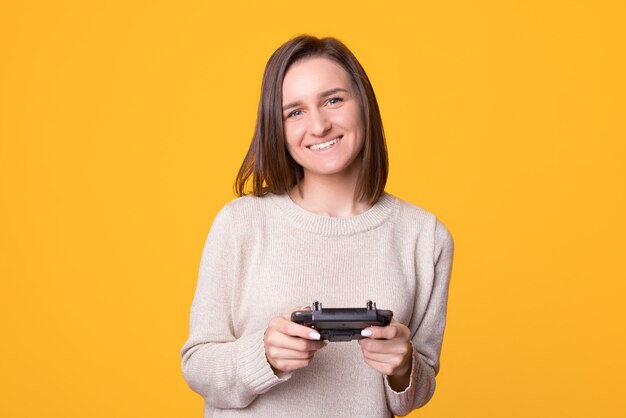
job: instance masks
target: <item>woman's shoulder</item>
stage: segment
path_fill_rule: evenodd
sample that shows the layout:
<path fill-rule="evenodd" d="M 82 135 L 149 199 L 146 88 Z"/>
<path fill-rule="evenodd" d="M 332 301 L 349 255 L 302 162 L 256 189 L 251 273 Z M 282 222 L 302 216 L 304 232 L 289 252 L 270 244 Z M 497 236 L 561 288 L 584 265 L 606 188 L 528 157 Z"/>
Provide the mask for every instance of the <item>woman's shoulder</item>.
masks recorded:
<path fill-rule="evenodd" d="M 398 202 L 399 211 L 398 212 L 399 217 L 404 220 L 412 223 L 417 221 L 422 222 L 433 222 L 437 219 L 434 213 L 415 203 L 405 200 L 393 195 L 386 193 Z"/>
<path fill-rule="evenodd" d="M 215 234 L 227 234 L 233 236 L 238 236 L 246 233 L 250 233 L 263 223 L 269 213 L 268 207 L 270 198 L 267 196 L 259 196 L 248 195 L 236 198 L 224 204 L 214 217 L 211 223 L 211 230 Z"/>
<path fill-rule="evenodd" d="M 266 211 L 271 205 L 271 198 L 269 194 L 268 195 L 262 196 L 247 195 L 235 198 L 224 205 L 220 211 L 220 213 L 225 212 L 228 216 L 241 217 L 245 217 L 251 214 L 257 214 L 260 212 Z"/>
<path fill-rule="evenodd" d="M 263 196 L 247 195 L 240 197 L 238 197 L 226 203 L 219 212 L 216 218 L 227 218 L 239 224 L 258 220 L 259 216 L 266 216 L 276 207 L 272 202 L 272 195 L 268 194 Z"/>
<path fill-rule="evenodd" d="M 412 202 L 403 199 L 394 195 L 390 195 L 398 201 L 403 214 L 406 216 L 421 217 L 425 218 L 435 216 L 433 214 L 421 206 Z"/>
<path fill-rule="evenodd" d="M 398 219 L 404 224 L 406 228 L 417 228 L 421 230 L 426 229 L 431 230 L 435 236 L 436 241 L 453 241 L 449 230 L 445 224 L 432 212 L 419 205 L 395 196 L 391 196 L 399 202 Z"/>

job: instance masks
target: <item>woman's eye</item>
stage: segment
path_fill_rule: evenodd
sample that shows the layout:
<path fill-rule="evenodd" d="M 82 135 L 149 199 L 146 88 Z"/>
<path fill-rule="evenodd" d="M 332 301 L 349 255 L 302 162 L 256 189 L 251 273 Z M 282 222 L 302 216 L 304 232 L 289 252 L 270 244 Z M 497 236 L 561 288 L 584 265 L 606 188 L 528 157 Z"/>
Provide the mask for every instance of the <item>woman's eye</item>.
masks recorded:
<path fill-rule="evenodd" d="M 287 115 L 287 118 L 290 118 L 298 116 L 302 114 L 302 111 L 298 110 L 292 112 Z"/>
<path fill-rule="evenodd" d="M 343 101 L 343 99 L 339 97 L 332 97 L 334 98 L 330 98 L 328 101 L 329 104 L 333 105 Z"/>

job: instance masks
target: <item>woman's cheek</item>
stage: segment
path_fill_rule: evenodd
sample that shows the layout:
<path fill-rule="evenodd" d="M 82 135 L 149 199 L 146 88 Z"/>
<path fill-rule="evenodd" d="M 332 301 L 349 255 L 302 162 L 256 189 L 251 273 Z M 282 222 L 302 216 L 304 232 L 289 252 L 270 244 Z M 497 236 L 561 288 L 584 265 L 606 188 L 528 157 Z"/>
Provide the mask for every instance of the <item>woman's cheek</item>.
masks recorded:
<path fill-rule="evenodd" d="M 284 128 L 285 136 L 287 144 L 292 147 L 297 147 L 302 143 L 304 136 L 304 130 L 301 124 L 296 122 L 290 124 Z"/>

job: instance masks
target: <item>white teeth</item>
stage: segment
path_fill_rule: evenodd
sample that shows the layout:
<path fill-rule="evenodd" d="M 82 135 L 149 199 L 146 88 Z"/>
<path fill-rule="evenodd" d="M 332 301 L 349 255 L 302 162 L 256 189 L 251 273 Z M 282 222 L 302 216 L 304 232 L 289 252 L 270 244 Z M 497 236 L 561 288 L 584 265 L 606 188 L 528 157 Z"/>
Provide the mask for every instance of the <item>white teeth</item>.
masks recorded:
<path fill-rule="evenodd" d="M 339 137 L 324 143 L 318 144 L 313 145 L 309 147 L 312 150 L 319 150 L 328 148 L 338 142 L 340 138 Z"/>

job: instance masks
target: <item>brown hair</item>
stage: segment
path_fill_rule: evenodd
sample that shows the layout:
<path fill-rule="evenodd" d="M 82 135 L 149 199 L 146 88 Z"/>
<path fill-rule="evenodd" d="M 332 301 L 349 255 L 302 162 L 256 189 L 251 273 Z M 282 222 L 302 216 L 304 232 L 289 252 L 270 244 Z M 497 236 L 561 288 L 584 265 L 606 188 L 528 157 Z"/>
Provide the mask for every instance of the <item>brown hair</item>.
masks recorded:
<path fill-rule="evenodd" d="M 304 177 L 303 169 L 291 156 L 286 149 L 284 136 L 282 108 L 282 87 L 285 74 L 292 64 L 307 57 L 325 57 L 337 62 L 350 76 L 359 99 L 364 125 L 364 144 L 361 153 L 362 161 L 356 193 L 358 199 L 366 198 L 372 205 L 378 200 L 384 191 L 388 173 L 388 158 L 381 116 L 374 92 L 366 73 L 352 52 L 339 40 L 329 37 L 319 39 L 308 35 L 301 35 L 290 40 L 277 49 L 267 62 L 263 78 L 256 127 L 249 149 L 237 175 L 234 187 L 237 197 L 252 193 L 258 197 L 268 193 L 285 194 Z M 245 191 L 247 182 L 251 182 L 252 192 Z"/>

